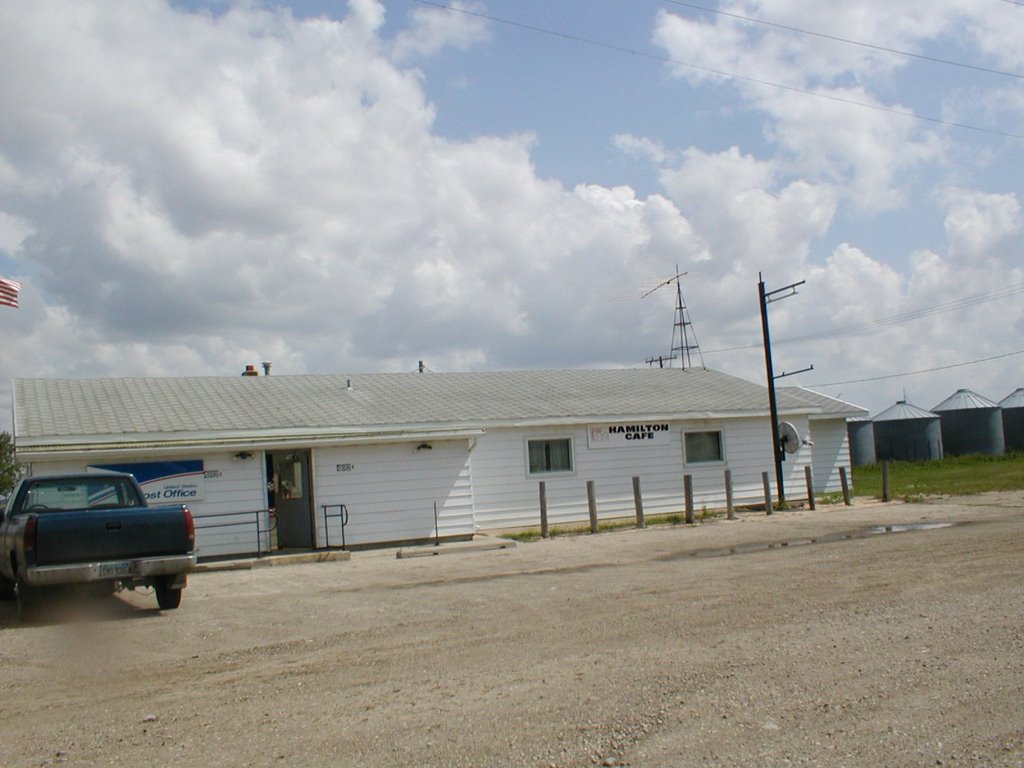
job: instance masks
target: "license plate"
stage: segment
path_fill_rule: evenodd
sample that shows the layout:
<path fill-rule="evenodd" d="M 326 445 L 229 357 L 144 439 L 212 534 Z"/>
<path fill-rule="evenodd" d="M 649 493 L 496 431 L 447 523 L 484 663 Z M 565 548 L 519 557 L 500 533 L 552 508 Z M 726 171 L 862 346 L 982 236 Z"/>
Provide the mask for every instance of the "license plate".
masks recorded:
<path fill-rule="evenodd" d="M 110 578 L 114 577 L 127 576 L 133 574 L 133 566 L 131 561 L 122 561 L 118 562 L 104 563 L 99 565 L 99 574 L 101 578 Z"/>

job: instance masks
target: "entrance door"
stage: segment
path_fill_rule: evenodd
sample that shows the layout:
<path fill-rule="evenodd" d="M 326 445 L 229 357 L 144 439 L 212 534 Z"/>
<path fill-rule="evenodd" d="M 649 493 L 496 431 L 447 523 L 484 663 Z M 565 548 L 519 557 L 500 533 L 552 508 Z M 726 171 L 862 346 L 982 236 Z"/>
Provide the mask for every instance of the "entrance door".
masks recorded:
<path fill-rule="evenodd" d="M 309 451 L 272 452 L 273 488 L 276 511 L 278 547 L 283 548 L 313 548 L 312 505 L 309 474 L 310 456 Z"/>

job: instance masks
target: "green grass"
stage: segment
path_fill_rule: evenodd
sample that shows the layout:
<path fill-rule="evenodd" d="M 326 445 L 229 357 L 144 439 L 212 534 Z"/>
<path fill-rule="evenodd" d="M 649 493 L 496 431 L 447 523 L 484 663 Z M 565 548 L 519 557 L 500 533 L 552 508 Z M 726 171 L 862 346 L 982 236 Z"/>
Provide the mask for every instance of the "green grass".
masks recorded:
<path fill-rule="evenodd" d="M 907 462 L 890 462 L 890 494 L 892 499 L 916 500 L 933 495 L 969 495 L 990 491 L 1024 490 L 1024 453 L 1016 452 L 1002 456 L 975 456 L 953 457 L 935 461 Z M 853 468 L 853 492 L 860 496 L 882 497 L 882 469 L 880 464 Z"/>

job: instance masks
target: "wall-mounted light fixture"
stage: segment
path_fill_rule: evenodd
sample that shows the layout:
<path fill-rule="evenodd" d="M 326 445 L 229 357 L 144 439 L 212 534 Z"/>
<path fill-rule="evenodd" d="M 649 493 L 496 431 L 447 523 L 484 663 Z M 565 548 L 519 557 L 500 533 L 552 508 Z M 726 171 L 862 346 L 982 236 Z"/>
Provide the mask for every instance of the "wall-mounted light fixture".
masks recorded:
<path fill-rule="evenodd" d="M 416 451 L 432 450 L 432 445 L 428 443 L 422 443 L 417 446 Z"/>
<path fill-rule="evenodd" d="M 233 455 L 235 459 L 241 461 L 247 460 L 253 457 L 252 453 L 245 451 L 241 451 Z"/>

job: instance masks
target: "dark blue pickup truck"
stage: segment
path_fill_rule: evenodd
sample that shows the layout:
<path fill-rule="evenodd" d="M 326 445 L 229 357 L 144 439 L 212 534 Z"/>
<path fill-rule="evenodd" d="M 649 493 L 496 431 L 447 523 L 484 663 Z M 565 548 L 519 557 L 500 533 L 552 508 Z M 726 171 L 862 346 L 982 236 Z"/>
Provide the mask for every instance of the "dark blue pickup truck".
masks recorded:
<path fill-rule="evenodd" d="M 160 609 L 178 608 L 188 572 L 195 567 L 195 529 L 191 511 L 184 505 L 150 507 L 132 474 L 91 471 L 80 473 L 30 477 L 19 481 L 0 516 L 0 597 L 16 598 L 22 612 L 52 585 L 79 585 L 112 591 L 146 586 L 153 587 Z"/>

